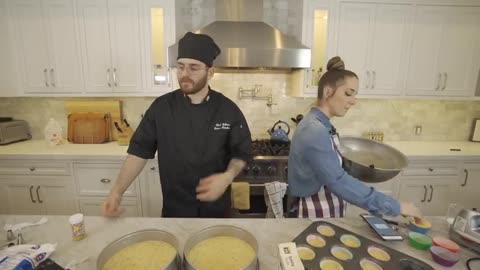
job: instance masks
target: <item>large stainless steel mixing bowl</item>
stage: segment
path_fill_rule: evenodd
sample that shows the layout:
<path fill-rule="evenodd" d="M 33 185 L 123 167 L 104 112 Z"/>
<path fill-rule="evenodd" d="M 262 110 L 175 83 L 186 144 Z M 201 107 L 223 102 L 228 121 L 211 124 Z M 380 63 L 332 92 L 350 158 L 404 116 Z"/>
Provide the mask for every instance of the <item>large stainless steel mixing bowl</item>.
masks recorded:
<path fill-rule="evenodd" d="M 371 183 L 380 183 L 392 179 L 398 174 L 408 165 L 408 161 L 405 155 L 396 149 L 383 143 L 363 138 L 346 136 L 344 137 L 340 137 L 340 142 L 339 151 L 343 158 L 343 166 L 349 174 L 364 182 Z"/>
<path fill-rule="evenodd" d="M 151 230 L 144 230 L 135 232 L 124 236 L 114 241 L 104 248 L 100 254 L 97 260 L 97 270 L 102 270 L 104 266 L 108 259 L 121 250 L 126 247 L 136 243 L 150 240 L 154 240 L 161 241 L 171 244 L 176 250 L 177 254 L 167 266 L 160 270 L 181 270 L 181 259 L 179 255 L 178 250 L 179 246 L 178 241 L 175 236 L 167 232 L 159 230 L 149 229 Z"/>

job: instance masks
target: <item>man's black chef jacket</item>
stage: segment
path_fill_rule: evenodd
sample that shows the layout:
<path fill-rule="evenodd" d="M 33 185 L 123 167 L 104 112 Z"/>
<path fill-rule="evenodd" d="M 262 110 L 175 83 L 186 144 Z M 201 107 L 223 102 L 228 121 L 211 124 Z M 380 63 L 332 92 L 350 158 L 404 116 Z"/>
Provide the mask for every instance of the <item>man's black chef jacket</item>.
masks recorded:
<path fill-rule="evenodd" d="M 200 104 L 191 104 L 190 99 L 179 89 L 156 99 L 146 112 L 130 142 L 128 153 L 144 159 L 153 159 L 157 150 L 163 197 L 163 217 L 223 217 L 230 207 L 230 188 L 215 202 L 201 202 L 196 199 L 196 188 L 201 178 L 217 173 L 222 173 L 226 170 L 230 160 L 234 158 L 246 161 L 251 157 L 251 135 L 244 116 L 236 104 L 222 94 L 210 89 L 207 98 Z"/>

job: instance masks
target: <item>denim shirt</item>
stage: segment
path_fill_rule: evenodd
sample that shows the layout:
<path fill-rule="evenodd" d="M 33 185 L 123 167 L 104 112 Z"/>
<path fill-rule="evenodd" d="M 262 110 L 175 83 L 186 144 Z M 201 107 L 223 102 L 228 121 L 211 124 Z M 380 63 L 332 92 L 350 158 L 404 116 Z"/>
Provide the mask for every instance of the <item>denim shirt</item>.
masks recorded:
<path fill-rule="evenodd" d="M 396 216 L 400 214 L 400 205 L 398 201 L 391 197 L 375 190 L 347 173 L 342 167 L 339 161 L 337 153 L 332 144 L 331 131 L 333 127 L 326 115 L 317 108 L 312 108 L 311 110 L 298 125 L 291 142 L 288 163 L 288 191 L 291 196 L 300 197 L 307 197 L 318 193 L 323 186 L 327 186 L 330 191 L 340 198 L 352 204 L 379 215 L 383 214 L 387 215 Z"/>

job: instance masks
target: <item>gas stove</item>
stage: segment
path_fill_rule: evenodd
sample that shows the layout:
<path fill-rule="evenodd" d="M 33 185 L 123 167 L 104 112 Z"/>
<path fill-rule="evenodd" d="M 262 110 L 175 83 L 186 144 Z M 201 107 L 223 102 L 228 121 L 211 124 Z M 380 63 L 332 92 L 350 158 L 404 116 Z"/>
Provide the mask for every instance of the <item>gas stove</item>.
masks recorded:
<path fill-rule="evenodd" d="M 263 183 L 275 181 L 287 182 L 288 170 L 288 158 L 290 142 L 283 142 L 273 141 L 266 139 L 254 140 L 252 143 L 252 149 L 253 159 L 249 161 L 241 174 L 236 178 L 253 183 Z"/>

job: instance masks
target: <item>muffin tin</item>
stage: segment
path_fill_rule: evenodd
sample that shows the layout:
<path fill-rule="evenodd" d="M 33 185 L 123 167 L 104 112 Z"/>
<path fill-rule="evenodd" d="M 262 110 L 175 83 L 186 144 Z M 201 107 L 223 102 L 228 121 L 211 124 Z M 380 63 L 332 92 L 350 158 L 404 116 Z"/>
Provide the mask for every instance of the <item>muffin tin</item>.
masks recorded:
<path fill-rule="evenodd" d="M 340 227 L 324 221 L 316 221 L 311 224 L 292 241 L 296 243 L 298 249 L 301 251 L 299 255 L 307 255 L 308 259 L 302 259 L 303 264 L 307 270 L 327 270 L 331 269 L 340 270 L 356 270 L 360 269 L 371 270 L 433 270 L 434 268 L 423 262 L 410 256 L 390 248 L 359 235 Z"/>

